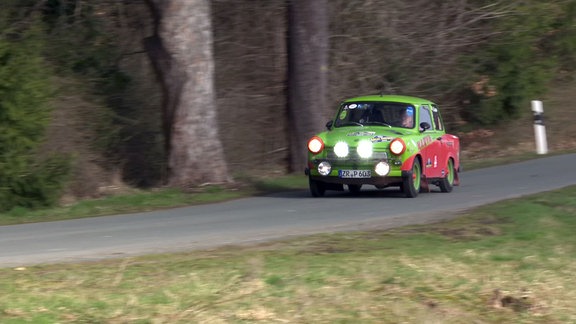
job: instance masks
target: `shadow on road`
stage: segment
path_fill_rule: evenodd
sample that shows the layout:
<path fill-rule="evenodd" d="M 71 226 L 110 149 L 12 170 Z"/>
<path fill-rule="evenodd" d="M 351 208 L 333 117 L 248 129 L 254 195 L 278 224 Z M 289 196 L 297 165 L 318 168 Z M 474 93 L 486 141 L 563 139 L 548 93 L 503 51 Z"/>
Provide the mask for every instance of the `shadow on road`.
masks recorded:
<path fill-rule="evenodd" d="M 345 198 L 405 198 L 404 193 L 400 192 L 396 187 L 392 188 L 378 189 L 374 187 L 369 187 L 367 186 L 357 193 L 352 193 L 346 189 L 343 191 L 326 191 L 325 196 L 316 198 L 311 196 L 309 190 L 302 190 L 286 191 L 262 195 L 265 197 L 284 198 L 306 198 L 322 200 L 322 199 Z M 423 195 L 441 193 L 439 189 L 432 188 L 430 192 L 420 194 Z"/>

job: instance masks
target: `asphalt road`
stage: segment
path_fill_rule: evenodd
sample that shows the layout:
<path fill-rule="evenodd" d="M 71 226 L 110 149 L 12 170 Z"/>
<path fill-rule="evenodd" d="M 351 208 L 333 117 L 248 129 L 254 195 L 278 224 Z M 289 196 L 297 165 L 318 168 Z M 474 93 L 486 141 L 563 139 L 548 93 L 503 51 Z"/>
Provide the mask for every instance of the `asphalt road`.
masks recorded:
<path fill-rule="evenodd" d="M 397 190 L 363 190 L 360 195 L 354 196 L 346 192 L 328 192 L 325 198 L 310 198 L 307 191 L 288 192 L 262 197 L 248 198 L 222 203 L 135 214 L 99 217 L 75 220 L 20 225 L 0 226 L 0 268 L 45 263 L 82 261 L 142 254 L 215 247 L 228 244 L 242 244 L 313 233 L 372 228 L 383 228 L 418 223 L 427 223 L 454 216 L 460 211 L 491 202 L 564 187 L 576 184 L 576 153 L 537 159 L 510 165 L 487 168 L 461 173 L 461 186 L 455 188 L 451 194 L 441 193 L 432 185 L 434 192 L 422 194 L 414 199 L 403 198 Z"/>

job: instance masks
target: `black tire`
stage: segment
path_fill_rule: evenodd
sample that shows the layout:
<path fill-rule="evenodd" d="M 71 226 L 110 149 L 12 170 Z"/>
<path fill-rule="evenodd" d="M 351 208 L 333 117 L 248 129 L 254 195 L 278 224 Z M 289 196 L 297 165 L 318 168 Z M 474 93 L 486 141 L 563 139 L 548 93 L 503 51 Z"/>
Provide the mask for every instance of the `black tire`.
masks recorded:
<path fill-rule="evenodd" d="M 348 185 L 348 189 L 351 193 L 356 194 L 358 194 L 360 192 L 362 185 Z"/>
<path fill-rule="evenodd" d="M 314 180 L 309 177 L 309 186 L 310 192 L 312 197 L 323 197 L 325 193 L 326 190 L 324 184 L 321 182 Z"/>
<path fill-rule="evenodd" d="M 456 172 L 457 172 L 454 167 L 454 161 L 451 159 L 449 159 L 446 170 L 446 174 L 444 178 L 440 180 L 438 185 L 439 185 L 441 192 L 448 193 L 452 191 L 454 183 L 454 181 L 456 177 Z"/>
<path fill-rule="evenodd" d="M 403 179 L 403 183 L 401 187 L 404 193 L 407 198 L 413 198 L 417 197 L 421 187 L 422 174 L 422 170 L 421 165 L 419 159 L 414 159 L 412 167 L 412 176 L 407 178 Z"/>

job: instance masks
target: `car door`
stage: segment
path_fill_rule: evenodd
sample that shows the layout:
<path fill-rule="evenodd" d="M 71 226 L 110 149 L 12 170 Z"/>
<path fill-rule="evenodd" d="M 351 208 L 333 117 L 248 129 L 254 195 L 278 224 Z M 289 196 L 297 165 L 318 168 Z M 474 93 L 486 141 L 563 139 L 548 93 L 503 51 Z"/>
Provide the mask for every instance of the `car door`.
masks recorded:
<path fill-rule="evenodd" d="M 429 124 L 430 128 L 426 130 L 421 129 L 423 137 L 422 141 L 424 141 L 427 145 L 423 147 L 421 152 L 423 159 L 423 174 L 429 178 L 434 178 L 441 177 L 443 172 L 442 171 L 447 161 L 446 154 L 443 154 L 444 151 L 442 137 L 444 134 L 443 126 L 439 121 L 437 122 L 434 117 L 433 111 L 438 109 L 426 104 L 419 107 L 419 125 L 425 122 Z"/>
<path fill-rule="evenodd" d="M 438 139 L 441 144 L 438 159 L 440 173 L 440 177 L 445 177 L 447 170 L 448 160 L 451 156 L 454 160 L 455 167 L 458 168 L 459 164 L 459 143 L 458 138 L 452 135 L 446 133 L 446 131 L 438 108 L 436 105 L 432 105 L 431 110 L 433 118 L 435 124 L 435 128 L 438 133 Z"/>

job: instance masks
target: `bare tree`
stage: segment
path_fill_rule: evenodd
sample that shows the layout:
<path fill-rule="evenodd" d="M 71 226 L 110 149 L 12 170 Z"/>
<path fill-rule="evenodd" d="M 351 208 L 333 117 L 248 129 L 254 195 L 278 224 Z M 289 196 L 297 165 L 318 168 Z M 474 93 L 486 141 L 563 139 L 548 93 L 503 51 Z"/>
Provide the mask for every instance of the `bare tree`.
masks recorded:
<path fill-rule="evenodd" d="M 327 76 L 328 66 L 328 13 L 326 0 L 289 0 L 289 56 L 288 111 L 290 126 L 290 167 L 291 171 L 298 171 L 304 169 L 306 158 L 306 142 L 309 137 L 321 130 L 326 102 Z"/>
<path fill-rule="evenodd" d="M 147 50 L 160 78 L 163 88 L 165 98 L 163 108 L 166 149 L 168 156 L 168 185 L 176 187 L 186 187 L 195 186 L 205 183 L 220 183 L 229 181 L 228 171 L 219 135 L 214 94 L 214 62 L 212 45 L 213 41 L 209 0 L 149 0 L 156 22 L 155 35 L 145 40 Z"/>
<path fill-rule="evenodd" d="M 477 1 L 461 0 L 432 1 L 426 0 L 390 0 L 385 7 L 376 1 L 353 2 L 346 0 L 337 0 L 330 2 L 332 9 L 331 59 L 333 63 L 331 67 L 330 94 L 347 97 L 363 93 L 375 93 L 379 91 L 423 96 L 442 101 L 444 105 L 444 117 L 457 118 L 459 102 L 452 102 L 449 108 L 446 103 L 452 92 L 459 91 L 472 83 L 476 78 L 470 65 L 463 62 L 463 55 L 477 50 L 492 39 L 497 33 L 490 24 L 494 21 L 513 14 L 514 2 L 495 1 L 483 6 L 479 5 Z M 329 98 L 334 101 L 342 98 Z"/>

